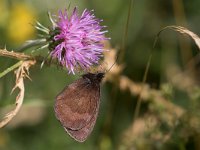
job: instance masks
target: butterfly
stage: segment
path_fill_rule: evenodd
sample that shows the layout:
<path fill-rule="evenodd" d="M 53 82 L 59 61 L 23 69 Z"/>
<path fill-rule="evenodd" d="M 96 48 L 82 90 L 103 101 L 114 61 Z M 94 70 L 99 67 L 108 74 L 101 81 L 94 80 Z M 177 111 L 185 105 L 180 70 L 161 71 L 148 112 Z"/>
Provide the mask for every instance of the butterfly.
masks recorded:
<path fill-rule="evenodd" d="M 58 119 L 64 128 L 67 133 L 74 139 L 79 142 L 84 142 L 91 133 L 95 125 L 99 110 L 100 100 L 100 84 L 102 80 L 104 77 L 105 73 L 88 73 L 83 75 L 82 76 L 82 77 L 64 88 L 62 92 L 57 95 L 55 102 L 54 109 L 56 118 Z"/>

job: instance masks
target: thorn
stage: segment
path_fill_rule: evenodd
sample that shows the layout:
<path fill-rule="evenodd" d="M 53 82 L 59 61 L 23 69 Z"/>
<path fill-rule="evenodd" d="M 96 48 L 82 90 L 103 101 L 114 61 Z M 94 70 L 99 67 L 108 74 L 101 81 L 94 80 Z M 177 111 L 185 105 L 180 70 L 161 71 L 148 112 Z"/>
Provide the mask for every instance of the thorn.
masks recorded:
<path fill-rule="evenodd" d="M 6 44 L 5 43 L 4 50 L 8 51 L 7 50 Z"/>

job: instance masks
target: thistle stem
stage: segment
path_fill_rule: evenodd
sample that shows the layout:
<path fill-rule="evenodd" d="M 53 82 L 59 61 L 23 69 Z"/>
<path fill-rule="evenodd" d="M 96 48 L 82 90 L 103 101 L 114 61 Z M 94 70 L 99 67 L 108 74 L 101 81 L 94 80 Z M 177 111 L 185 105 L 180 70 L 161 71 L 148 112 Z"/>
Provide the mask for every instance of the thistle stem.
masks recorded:
<path fill-rule="evenodd" d="M 8 51 L 5 49 L 0 49 L 0 56 L 7 57 L 20 60 L 33 59 L 33 57 L 29 55 L 27 55 L 23 53 L 16 52 L 12 51 Z"/>

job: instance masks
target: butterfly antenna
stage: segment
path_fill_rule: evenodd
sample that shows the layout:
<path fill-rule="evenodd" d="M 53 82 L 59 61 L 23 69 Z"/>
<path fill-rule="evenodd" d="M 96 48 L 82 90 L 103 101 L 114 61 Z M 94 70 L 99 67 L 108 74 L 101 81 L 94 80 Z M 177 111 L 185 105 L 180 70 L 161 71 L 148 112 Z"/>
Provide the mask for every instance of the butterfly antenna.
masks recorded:
<path fill-rule="evenodd" d="M 119 58 L 117 54 L 117 56 L 115 61 L 111 66 L 106 72 L 109 72 L 117 62 L 118 58 Z"/>

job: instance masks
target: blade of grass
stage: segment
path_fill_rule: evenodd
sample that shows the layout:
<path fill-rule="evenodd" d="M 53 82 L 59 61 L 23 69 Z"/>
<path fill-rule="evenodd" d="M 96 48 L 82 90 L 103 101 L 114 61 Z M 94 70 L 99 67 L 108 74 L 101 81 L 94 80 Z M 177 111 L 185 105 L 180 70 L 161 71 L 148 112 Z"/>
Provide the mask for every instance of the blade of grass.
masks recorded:
<path fill-rule="evenodd" d="M 119 55 L 119 63 L 122 63 L 124 58 L 125 52 L 126 40 L 127 42 L 128 36 L 128 31 L 130 22 L 131 14 L 133 7 L 133 2 L 135 1 L 131 0 L 130 1 L 130 3 L 128 13 L 127 19 L 125 27 L 123 39 L 122 40 L 121 51 Z"/>
<path fill-rule="evenodd" d="M 148 73 L 150 66 L 153 53 L 151 52 L 149 57 L 148 60 L 145 70 L 145 71 L 142 82 L 141 90 L 137 101 L 135 110 L 134 115 L 133 122 L 136 120 L 139 114 L 140 109 L 142 100 L 142 93 L 144 84 L 146 81 Z"/>
<path fill-rule="evenodd" d="M 199 36 L 194 33 L 186 28 L 180 26 L 176 26 L 172 25 L 173 26 L 167 26 L 160 30 L 156 36 L 154 41 L 153 48 L 149 57 L 149 59 L 147 65 L 145 69 L 145 71 L 142 83 L 143 85 L 146 81 L 148 72 L 150 65 L 150 64 L 152 57 L 153 51 L 155 48 L 157 42 L 160 35 L 164 30 L 169 29 L 176 31 L 182 34 L 185 34 L 191 37 L 192 38 L 199 49 L 200 51 L 200 40 Z M 141 101 L 143 86 L 141 88 L 141 92 L 140 92 L 136 106 L 135 112 L 134 113 L 134 117 L 133 121 L 135 121 L 139 114 L 139 112 L 141 105 Z"/>
<path fill-rule="evenodd" d="M 12 66 L 8 68 L 1 73 L 0 74 L 0 78 L 1 78 L 10 72 L 14 70 L 20 66 L 23 62 L 24 61 L 20 61 L 18 62 Z"/>

